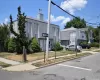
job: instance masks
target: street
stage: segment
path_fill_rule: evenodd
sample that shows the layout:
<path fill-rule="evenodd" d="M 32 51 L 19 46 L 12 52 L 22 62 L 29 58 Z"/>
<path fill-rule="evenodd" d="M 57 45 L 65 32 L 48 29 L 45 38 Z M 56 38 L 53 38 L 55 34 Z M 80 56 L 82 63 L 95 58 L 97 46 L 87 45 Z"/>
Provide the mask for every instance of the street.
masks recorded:
<path fill-rule="evenodd" d="M 74 60 L 66 62 L 51 66 L 35 70 L 31 71 L 19 72 L 9 72 L 1 70 L 0 71 L 0 80 L 100 80 L 100 53 L 97 54 L 89 56 Z"/>

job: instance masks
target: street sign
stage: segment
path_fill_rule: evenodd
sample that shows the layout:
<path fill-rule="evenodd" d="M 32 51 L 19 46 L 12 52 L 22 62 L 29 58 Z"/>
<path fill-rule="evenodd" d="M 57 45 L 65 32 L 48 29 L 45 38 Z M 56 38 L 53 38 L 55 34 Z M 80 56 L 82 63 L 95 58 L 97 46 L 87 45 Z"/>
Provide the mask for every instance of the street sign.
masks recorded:
<path fill-rule="evenodd" d="M 48 37 L 48 34 L 46 33 L 42 33 L 43 38 L 44 37 Z"/>

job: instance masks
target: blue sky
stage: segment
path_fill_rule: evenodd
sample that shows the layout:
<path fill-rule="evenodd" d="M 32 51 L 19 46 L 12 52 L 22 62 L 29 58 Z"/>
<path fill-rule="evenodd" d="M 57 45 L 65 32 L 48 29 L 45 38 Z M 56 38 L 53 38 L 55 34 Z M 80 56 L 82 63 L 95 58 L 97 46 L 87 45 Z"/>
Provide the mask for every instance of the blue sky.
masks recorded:
<path fill-rule="evenodd" d="M 48 8 L 48 4 L 47 0 L 0 0 L 0 23 L 6 22 L 5 23 L 9 21 L 9 15 L 12 14 L 14 20 L 16 19 L 17 11 L 17 7 L 20 6 L 21 6 L 22 10 L 23 13 L 24 11 L 26 15 L 30 17 L 36 18 L 36 17 L 38 13 L 39 8 L 42 9 L 42 13 L 44 14 L 44 20 L 47 20 L 48 13 L 47 12 Z M 99 6 L 100 0 L 51 0 L 54 1 L 56 3 L 64 9 L 68 11 L 72 14 L 76 16 L 80 16 L 80 17 L 85 19 L 87 22 L 96 23 L 98 22 L 99 24 L 100 18 L 100 4 Z M 72 17 L 68 15 L 59 9 L 55 6 L 52 5 L 51 12 L 51 20 L 52 20 L 51 22 L 55 24 L 58 24 L 61 28 L 62 30 L 64 27 L 65 23 L 71 20 L 72 18 Z"/>

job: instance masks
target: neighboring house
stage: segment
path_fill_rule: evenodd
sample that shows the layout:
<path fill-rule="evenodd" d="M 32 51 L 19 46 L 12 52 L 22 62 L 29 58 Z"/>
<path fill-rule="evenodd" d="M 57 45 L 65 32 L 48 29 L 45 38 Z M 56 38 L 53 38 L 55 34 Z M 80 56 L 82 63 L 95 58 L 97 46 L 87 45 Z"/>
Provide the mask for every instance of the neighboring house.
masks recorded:
<path fill-rule="evenodd" d="M 68 28 L 60 31 L 60 37 L 61 45 L 66 46 L 71 44 L 75 45 L 75 44 L 77 40 L 77 44 L 78 44 L 82 41 L 86 41 L 87 39 L 85 31 L 89 30 L 86 28 L 82 28 L 78 29 L 73 27 L 69 28 Z M 90 30 L 89 37 L 89 41 L 90 43 L 93 38 L 92 37 L 92 33 Z M 91 34 L 91 35 L 90 36 L 90 34 Z"/>
<path fill-rule="evenodd" d="M 30 18 L 27 17 L 26 19 L 27 23 L 26 21 L 26 26 L 25 30 L 26 32 L 26 36 L 30 38 L 28 39 L 34 38 L 32 37 L 36 37 L 39 43 L 42 50 L 45 50 L 46 41 L 44 37 L 43 38 L 42 33 L 47 33 L 47 22 L 43 20 L 43 15 L 40 11 L 37 17 L 37 19 L 32 18 L 28 17 Z M 49 50 L 51 50 L 52 46 L 55 41 L 59 41 L 60 31 L 59 26 L 54 24 L 50 24 L 49 35 Z M 15 31 L 18 32 L 18 27 L 17 23 L 19 22 L 15 21 L 13 25 Z M 11 37 L 15 35 L 11 34 Z"/>

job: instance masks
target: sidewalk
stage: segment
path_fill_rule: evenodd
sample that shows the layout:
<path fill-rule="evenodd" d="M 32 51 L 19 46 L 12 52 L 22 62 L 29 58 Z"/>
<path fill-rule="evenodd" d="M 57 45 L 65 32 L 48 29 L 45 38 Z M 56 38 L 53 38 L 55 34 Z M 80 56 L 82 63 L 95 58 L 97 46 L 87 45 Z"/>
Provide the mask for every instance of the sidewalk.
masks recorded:
<path fill-rule="evenodd" d="M 0 57 L 0 61 L 5 63 L 13 65 L 18 65 L 22 63 L 19 62 L 10 60 L 3 58 Z"/>
<path fill-rule="evenodd" d="M 14 60 L 14 62 L 10 60 L 10 62 L 10 63 L 15 64 L 19 64 L 21 65 L 10 66 L 12 67 L 3 68 L 4 70 L 11 71 L 23 71 L 36 69 L 38 67 L 31 65 L 34 63 L 35 63 L 45 60 L 43 59 L 39 60 L 38 60 L 27 63 L 20 64 L 19 62 L 15 62 Z M 97 50 L 87 51 L 83 51 L 80 53 L 77 54 L 81 54 L 84 53 L 82 54 L 86 53 L 90 53 L 95 54 L 99 52 L 92 52 L 100 49 L 95 49 Z M 69 54 L 67 55 L 59 56 L 56 58 L 61 58 L 62 57 L 76 55 L 74 54 Z M 48 58 L 50 59 L 54 59 L 56 57 L 50 57 L 52 58 Z M 7 64 L 8 62 L 9 60 L 7 60 Z"/>

